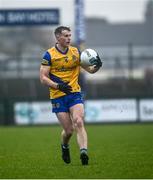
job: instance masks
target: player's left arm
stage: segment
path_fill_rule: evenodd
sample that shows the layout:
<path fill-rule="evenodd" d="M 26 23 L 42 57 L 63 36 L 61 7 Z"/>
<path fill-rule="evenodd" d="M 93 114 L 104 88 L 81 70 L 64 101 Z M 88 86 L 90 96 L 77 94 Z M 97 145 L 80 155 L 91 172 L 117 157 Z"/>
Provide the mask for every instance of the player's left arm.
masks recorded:
<path fill-rule="evenodd" d="M 92 74 L 97 72 L 102 66 L 102 62 L 98 54 L 97 57 L 92 60 L 91 65 L 91 66 L 86 67 L 82 66 L 80 66 L 88 72 Z"/>
<path fill-rule="evenodd" d="M 97 68 L 96 65 L 91 66 L 88 67 L 80 66 L 86 71 L 92 74 L 97 72 L 100 68 Z"/>

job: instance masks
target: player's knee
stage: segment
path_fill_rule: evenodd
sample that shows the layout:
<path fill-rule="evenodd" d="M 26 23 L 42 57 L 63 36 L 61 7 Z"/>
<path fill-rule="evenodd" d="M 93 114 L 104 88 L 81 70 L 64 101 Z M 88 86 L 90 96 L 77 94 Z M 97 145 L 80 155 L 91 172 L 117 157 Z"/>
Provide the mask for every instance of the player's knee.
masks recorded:
<path fill-rule="evenodd" d="M 83 119 L 84 118 L 78 117 L 77 117 L 75 121 L 77 123 L 75 123 L 77 128 L 79 128 L 83 127 L 84 124 Z"/>
<path fill-rule="evenodd" d="M 71 137 L 73 133 L 73 128 L 69 128 L 71 129 L 67 129 L 66 132 L 66 136 Z"/>

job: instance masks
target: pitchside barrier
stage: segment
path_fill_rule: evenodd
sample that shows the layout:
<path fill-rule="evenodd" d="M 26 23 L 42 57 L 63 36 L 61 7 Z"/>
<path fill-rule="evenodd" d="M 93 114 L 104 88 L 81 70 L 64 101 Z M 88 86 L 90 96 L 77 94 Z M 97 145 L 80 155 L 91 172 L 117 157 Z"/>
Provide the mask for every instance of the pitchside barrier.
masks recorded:
<path fill-rule="evenodd" d="M 123 122 L 153 122 L 153 99 L 139 99 L 141 100 L 133 99 L 112 99 L 106 100 L 86 100 L 85 105 L 85 122 L 88 123 L 102 123 Z M 19 125 L 23 125 L 48 124 L 58 124 L 58 121 L 54 113 L 51 112 L 51 103 L 49 102 L 16 102 L 14 105 L 14 116 L 15 124 Z"/>

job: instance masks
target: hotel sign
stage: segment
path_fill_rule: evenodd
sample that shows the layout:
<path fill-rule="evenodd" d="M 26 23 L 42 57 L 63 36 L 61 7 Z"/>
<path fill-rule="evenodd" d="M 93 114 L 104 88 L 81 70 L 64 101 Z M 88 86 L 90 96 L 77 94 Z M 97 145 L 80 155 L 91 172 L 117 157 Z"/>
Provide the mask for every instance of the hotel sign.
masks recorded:
<path fill-rule="evenodd" d="M 40 25 L 58 25 L 59 23 L 59 9 L 0 9 L 0 26 L 22 26 L 27 25 L 31 26 Z"/>

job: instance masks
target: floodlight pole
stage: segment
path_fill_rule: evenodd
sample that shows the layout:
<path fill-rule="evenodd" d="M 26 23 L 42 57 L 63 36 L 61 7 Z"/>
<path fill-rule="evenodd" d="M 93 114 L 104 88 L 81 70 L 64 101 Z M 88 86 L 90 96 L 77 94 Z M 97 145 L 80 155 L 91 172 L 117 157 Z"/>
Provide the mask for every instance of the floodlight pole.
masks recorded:
<path fill-rule="evenodd" d="M 75 43 L 77 47 L 78 47 L 80 51 L 83 51 L 85 48 L 85 37 L 86 39 L 85 34 L 86 34 L 85 31 L 85 24 L 84 7 L 84 0 L 74 0 L 75 2 L 75 6 L 74 4 L 75 10 L 75 21 L 74 19 L 75 23 Z M 79 82 L 81 86 L 83 93 L 84 94 L 85 94 L 86 84 L 85 85 L 86 80 L 85 82 L 85 77 L 84 73 L 81 72 L 79 78 Z"/>
<path fill-rule="evenodd" d="M 75 0 L 75 42 L 77 47 L 78 45 L 78 47 L 81 51 L 84 49 L 85 37 L 86 39 L 85 34 L 85 23 L 84 8 L 84 0 Z"/>
<path fill-rule="evenodd" d="M 128 67 L 129 75 L 129 79 L 133 79 L 133 45 L 134 44 L 130 43 L 128 45 Z"/>

